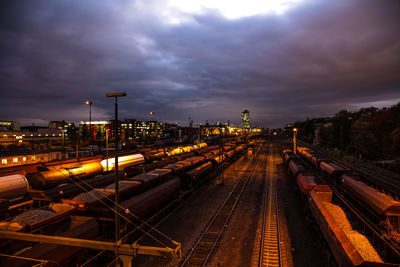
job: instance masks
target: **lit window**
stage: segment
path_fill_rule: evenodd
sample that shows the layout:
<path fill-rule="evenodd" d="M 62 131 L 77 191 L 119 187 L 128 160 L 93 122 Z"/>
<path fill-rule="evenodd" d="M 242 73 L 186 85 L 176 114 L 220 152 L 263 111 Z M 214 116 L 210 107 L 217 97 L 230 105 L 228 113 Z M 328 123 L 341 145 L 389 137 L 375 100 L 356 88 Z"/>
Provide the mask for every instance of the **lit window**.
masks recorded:
<path fill-rule="evenodd" d="M 7 164 L 7 159 L 2 159 L 2 164 Z"/>
<path fill-rule="evenodd" d="M 36 156 L 32 156 L 31 158 L 32 160 L 36 160 Z"/>
<path fill-rule="evenodd" d="M 16 163 L 18 162 L 18 158 L 13 158 L 13 162 Z"/>
<path fill-rule="evenodd" d="M 26 157 L 23 157 L 23 161 L 26 161 Z"/>

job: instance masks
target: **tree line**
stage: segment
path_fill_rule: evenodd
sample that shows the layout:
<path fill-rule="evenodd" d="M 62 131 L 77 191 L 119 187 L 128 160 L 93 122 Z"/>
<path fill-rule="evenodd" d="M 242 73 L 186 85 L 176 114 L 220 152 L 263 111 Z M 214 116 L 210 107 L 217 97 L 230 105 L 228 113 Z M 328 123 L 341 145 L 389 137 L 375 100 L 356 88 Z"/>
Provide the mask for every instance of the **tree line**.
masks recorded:
<path fill-rule="evenodd" d="M 298 121 L 294 123 L 294 127 L 298 128 L 298 137 L 312 144 L 316 137 L 319 145 L 331 150 L 338 150 L 354 156 L 359 159 L 364 158 L 371 160 L 392 160 L 400 157 L 400 102 L 388 108 L 379 109 L 374 107 L 362 108 L 356 112 L 352 112 L 347 110 L 341 110 L 332 117 L 318 118 L 307 119 L 303 121 Z"/>

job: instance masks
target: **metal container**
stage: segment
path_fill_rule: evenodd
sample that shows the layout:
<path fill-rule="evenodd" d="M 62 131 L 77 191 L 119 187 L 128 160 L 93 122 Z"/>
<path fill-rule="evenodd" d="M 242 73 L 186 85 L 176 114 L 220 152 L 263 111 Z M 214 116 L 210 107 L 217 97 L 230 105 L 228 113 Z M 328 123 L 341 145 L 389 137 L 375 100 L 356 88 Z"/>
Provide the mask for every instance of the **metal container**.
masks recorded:
<path fill-rule="evenodd" d="M 301 172 L 303 172 L 307 170 L 301 162 L 297 159 L 294 159 L 289 162 L 289 169 L 294 178 L 295 177 Z"/>
<path fill-rule="evenodd" d="M 334 162 L 327 160 L 320 162 L 320 168 L 328 174 L 337 178 L 339 176 L 345 173 L 350 172 L 350 169 L 344 168 L 343 167 L 338 165 Z"/>
<path fill-rule="evenodd" d="M 308 195 L 311 190 L 314 190 L 322 192 L 330 192 L 333 190 L 327 185 L 320 185 L 315 182 L 315 175 L 311 173 L 299 173 L 296 180 L 299 188 L 302 194 L 307 195 Z"/>
<path fill-rule="evenodd" d="M 366 261 L 349 239 L 346 232 L 340 227 L 334 217 L 336 215 L 330 213 L 326 207 L 326 203 L 332 203 L 332 192 L 321 192 L 313 190 L 309 193 L 309 198 L 308 198 L 310 209 L 323 235 L 326 240 L 335 259 L 339 266 L 367 266 L 371 267 L 375 266 L 379 267 L 382 266 L 399 266 L 393 264 L 381 262 Z M 350 231 L 351 229 L 345 230 Z"/>
<path fill-rule="evenodd" d="M 187 175 L 191 178 L 191 182 L 197 182 L 199 179 L 207 174 L 208 174 L 214 169 L 214 165 L 210 162 L 207 162 L 187 172 Z"/>
<path fill-rule="evenodd" d="M 69 178 L 74 179 L 83 179 L 97 175 L 102 173 L 103 168 L 99 162 L 94 162 L 90 163 L 77 163 L 73 165 L 63 166 L 55 166 L 50 170 L 36 173 L 32 174 L 30 179 L 32 187 L 39 189 L 47 188 L 66 182 Z"/>
<path fill-rule="evenodd" d="M 121 203 L 121 205 L 124 209 L 123 211 L 128 217 L 133 218 L 141 217 L 145 215 L 158 207 L 163 204 L 168 200 L 178 193 L 181 184 L 180 179 L 175 177 L 164 183 L 148 191 L 128 200 Z"/>
<path fill-rule="evenodd" d="M 145 162 L 145 157 L 141 154 L 134 154 L 132 155 L 122 156 L 118 157 L 118 164 L 119 170 L 123 170 L 126 166 L 137 165 Z M 104 171 L 110 171 L 114 170 L 115 166 L 115 158 L 109 158 L 101 161 L 101 165 L 102 165 Z"/>
<path fill-rule="evenodd" d="M 1 176 L 0 179 L 0 199 L 9 199 L 7 200 L 23 197 L 27 192 L 29 188 L 29 184 L 27 180 L 24 175 L 18 174 L 11 174 L 13 175 Z"/>
<path fill-rule="evenodd" d="M 366 204 L 378 214 L 381 216 L 395 216 L 400 218 L 400 202 L 396 201 L 390 196 L 386 194 L 380 192 L 376 189 L 371 187 L 360 181 L 358 181 L 350 176 L 345 174 L 341 179 L 341 184 L 347 189 L 355 196 Z"/>

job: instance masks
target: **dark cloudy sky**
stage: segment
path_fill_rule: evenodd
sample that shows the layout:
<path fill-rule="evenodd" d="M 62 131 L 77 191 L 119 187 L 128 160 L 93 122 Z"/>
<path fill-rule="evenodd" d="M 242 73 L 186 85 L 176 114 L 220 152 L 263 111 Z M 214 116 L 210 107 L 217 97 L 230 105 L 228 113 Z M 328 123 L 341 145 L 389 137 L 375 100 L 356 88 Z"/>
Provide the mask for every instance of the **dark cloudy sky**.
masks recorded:
<path fill-rule="evenodd" d="M 400 101 L 400 0 L 267 0 L 243 0 L 241 5 L 233 1 L 203 0 L 45 0 L 7 0 L 0 3 L 0 120 L 15 120 L 24 125 L 45 125 L 51 120 L 79 121 L 88 119 L 88 107 L 83 102 L 88 99 L 93 101 L 93 119 L 110 119 L 113 115 L 113 101 L 104 96 L 109 91 L 126 91 L 128 96 L 120 99 L 120 118 L 150 119 L 149 112 L 156 111 L 156 119 L 186 124 L 190 116 L 197 124 L 206 120 L 239 123 L 240 114 L 245 108 L 250 110 L 252 124 L 268 127 L 278 127 L 299 119 L 310 117 L 331 115 L 342 109 L 354 110 L 366 106 L 389 106 Z"/>

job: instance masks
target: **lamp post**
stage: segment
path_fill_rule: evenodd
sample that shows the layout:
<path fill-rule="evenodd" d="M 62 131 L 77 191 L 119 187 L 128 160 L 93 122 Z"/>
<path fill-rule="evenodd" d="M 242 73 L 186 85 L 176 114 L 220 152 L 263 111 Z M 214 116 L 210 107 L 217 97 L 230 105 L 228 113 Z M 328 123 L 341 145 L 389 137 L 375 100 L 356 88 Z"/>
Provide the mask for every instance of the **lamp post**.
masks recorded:
<path fill-rule="evenodd" d="M 120 97 L 126 96 L 126 93 L 122 92 L 120 93 L 107 93 L 106 96 L 109 97 L 114 97 L 115 99 L 115 160 L 114 164 L 115 168 L 115 240 L 116 244 L 120 239 L 119 218 L 118 212 L 119 208 L 118 209 L 119 203 L 119 190 L 118 163 L 118 147 L 119 143 L 118 122 L 118 107 L 117 98 Z"/>
<path fill-rule="evenodd" d="M 106 170 L 109 171 L 108 158 L 108 143 L 109 129 L 106 129 L 106 138 L 105 136 L 106 140 L 106 159 L 107 157 L 106 166 Z"/>
<path fill-rule="evenodd" d="M 89 105 L 89 139 L 90 137 L 89 146 L 89 150 L 92 151 L 91 149 L 91 145 L 93 144 L 92 134 L 91 123 L 91 107 L 93 103 L 94 102 L 92 102 L 88 100 L 84 103 L 88 105 Z"/>
<path fill-rule="evenodd" d="M 296 151 L 296 142 L 297 128 L 293 128 L 293 151 L 295 155 L 297 154 Z"/>

